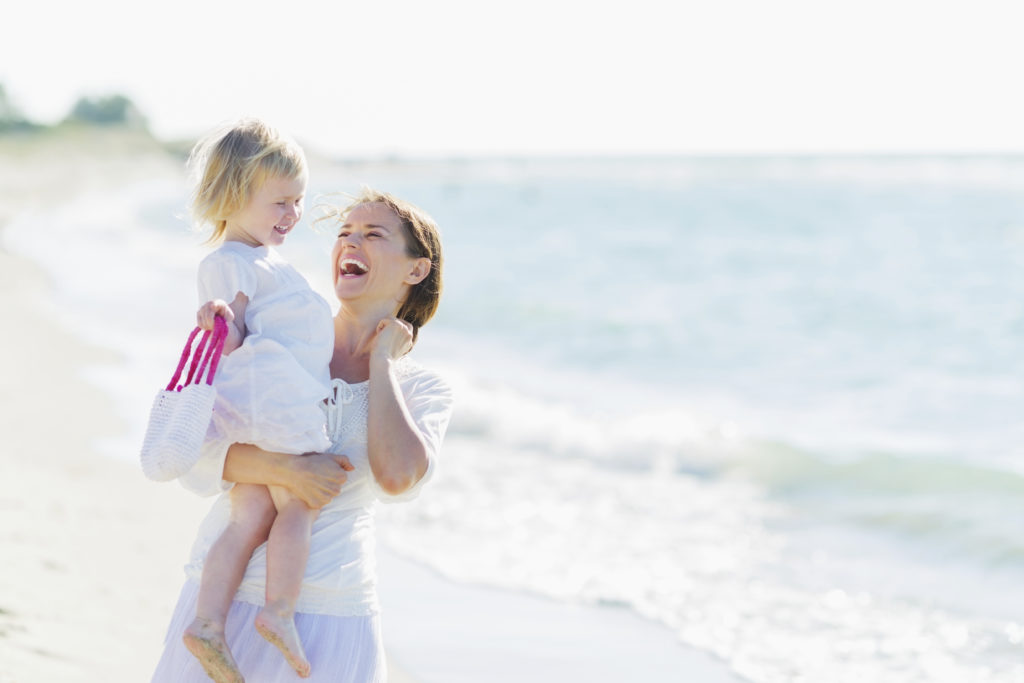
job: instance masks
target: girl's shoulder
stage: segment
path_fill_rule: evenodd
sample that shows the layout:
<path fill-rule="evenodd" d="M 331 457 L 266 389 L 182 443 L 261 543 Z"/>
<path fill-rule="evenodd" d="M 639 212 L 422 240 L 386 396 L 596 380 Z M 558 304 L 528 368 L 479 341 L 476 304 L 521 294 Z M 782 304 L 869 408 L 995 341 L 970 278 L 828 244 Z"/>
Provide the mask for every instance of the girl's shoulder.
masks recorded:
<path fill-rule="evenodd" d="M 248 263 L 253 263 L 263 260 L 267 260 L 272 251 L 266 246 L 252 247 L 241 242 L 227 241 L 219 245 L 205 256 L 201 261 L 236 261 Z"/>
<path fill-rule="evenodd" d="M 197 271 L 197 278 L 201 300 L 218 299 L 230 300 L 234 298 L 236 292 L 242 292 L 251 299 L 260 290 L 267 288 L 267 277 L 261 273 L 267 270 L 260 265 L 261 251 L 237 242 L 226 242 L 209 253 L 200 261 Z"/>
<path fill-rule="evenodd" d="M 301 274 L 273 249 L 264 246 L 253 247 L 237 242 L 225 242 L 206 255 L 200 262 L 198 270 L 201 278 L 220 272 L 241 272 L 243 277 L 253 277 L 264 282 L 264 286 L 283 286 L 299 284 L 309 286 L 307 281 Z"/>
<path fill-rule="evenodd" d="M 253 248 L 237 242 L 225 242 L 204 256 L 199 263 L 199 271 L 203 272 L 218 269 L 248 269 L 255 268 L 257 263 L 265 257 L 266 253 L 265 248 Z"/>

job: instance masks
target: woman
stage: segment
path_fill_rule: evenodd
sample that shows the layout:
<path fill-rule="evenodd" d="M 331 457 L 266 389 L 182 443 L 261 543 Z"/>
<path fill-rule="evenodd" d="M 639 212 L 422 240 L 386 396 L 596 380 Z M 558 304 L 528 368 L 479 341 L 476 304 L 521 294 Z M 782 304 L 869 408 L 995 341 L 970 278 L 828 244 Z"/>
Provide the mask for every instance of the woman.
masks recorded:
<path fill-rule="evenodd" d="M 365 683 L 386 681 L 375 583 L 373 509 L 377 500 L 393 501 L 413 498 L 431 476 L 451 411 L 451 392 L 442 379 L 406 358 L 422 327 L 436 311 L 441 289 L 442 251 L 436 224 L 419 209 L 385 193 L 366 190 L 347 208 L 333 211 L 324 218 L 338 223 L 338 237 L 331 254 L 335 293 L 342 305 L 334 318 L 335 344 L 330 366 L 333 395 L 326 406 L 330 453 L 302 457 L 268 452 L 251 445 L 206 442 L 200 462 L 180 479 L 187 488 L 206 495 L 229 489 L 232 483 L 280 485 L 321 511 L 313 527 L 309 559 L 294 619 L 312 667 L 311 678 L 300 679 L 277 649 L 259 637 L 252 624 L 263 598 L 266 573 L 265 545 L 254 552 L 227 617 L 226 642 L 249 683 L 296 680 Z M 152 681 L 175 683 L 210 680 L 181 641 L 181 634 L 193 616 L 204 557 L 230 520 L 230 500 L 222 493 L 200 528 L 186 570 L 187 578 L 170 625 L 164 651 Z"/>

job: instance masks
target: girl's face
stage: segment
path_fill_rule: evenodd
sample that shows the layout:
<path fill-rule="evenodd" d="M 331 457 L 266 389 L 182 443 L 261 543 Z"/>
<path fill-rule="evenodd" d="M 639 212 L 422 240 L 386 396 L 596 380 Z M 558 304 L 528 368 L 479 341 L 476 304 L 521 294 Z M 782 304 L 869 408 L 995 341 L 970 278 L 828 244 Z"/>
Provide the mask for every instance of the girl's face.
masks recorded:
<path fill-rule="evenodd" d="M 305 177 L 289 178 L 278 176 L 269 178 L 244 207 L 228 218 L 225 230 L 225 240 L 230 241 L 238 241 L 254 247 L 263 246 L 275 246 L 283 243 L 287 235 L 298 223 L 302 214 L 306 183 Z"/>
<path fill-rule="evenodd" d="M 430 259 L 408 256 L 405 235 L 400 218 L 387 206 L 381 203 L 369 203 L 357 206 L 348 215 L 340 229 L 332 253 L 333 281 L 337 297 L 341 300 L 358 298 L 384 302 L 397 311 L 409 287 L 421 281 L 429 273 Z"/>

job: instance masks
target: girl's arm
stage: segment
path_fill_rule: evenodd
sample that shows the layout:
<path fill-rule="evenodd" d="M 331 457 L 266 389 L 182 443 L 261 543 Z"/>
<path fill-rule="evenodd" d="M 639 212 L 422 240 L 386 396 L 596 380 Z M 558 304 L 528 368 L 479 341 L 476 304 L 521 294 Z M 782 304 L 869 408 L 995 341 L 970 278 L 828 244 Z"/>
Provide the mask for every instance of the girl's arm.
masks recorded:
<path fill-rule="evenodd" d="M 347 479 L 346 472 L 354 469 L 346 456 L 331 454 L 312 454 L 301 456 L 265 451 L 252 444 L 235 443 L 229 446 L 223 469 L 223 479 L 230 482 L 280 486 L 286 488 L 313 509 L 321 508 L 336 496 Z"/>
<path fill-rule="evenodd" d="M 229 304 L 223 300 L 218 299 L 207 302 L 201 306 L 197 313 L 197 325 L 204 330 L 212 330 L 214 326 L 214 316 L 219 315 L 227 322 L 228 335 L 223 348 L 223 354 L 227 355 L 239 347 L 244 339 L 246 331 L 245 324 L 245 312 L 249 298 L 241 292 L 237 292 L 235 299 Z"/>
<path fill-rule="evenodd" d="M 394 370 L 395 362 L 412 347 L 412 328 L 405 322 L 395 318 L 388 318 L 379 325 L 370 360 L 368 433 L 368 453 L 370 466 L 374 476 L 383 491 L 392 496 L 403 493 L 415 485 L 426 473 L 429 461 L 427 447 L 407 407 Z"/>

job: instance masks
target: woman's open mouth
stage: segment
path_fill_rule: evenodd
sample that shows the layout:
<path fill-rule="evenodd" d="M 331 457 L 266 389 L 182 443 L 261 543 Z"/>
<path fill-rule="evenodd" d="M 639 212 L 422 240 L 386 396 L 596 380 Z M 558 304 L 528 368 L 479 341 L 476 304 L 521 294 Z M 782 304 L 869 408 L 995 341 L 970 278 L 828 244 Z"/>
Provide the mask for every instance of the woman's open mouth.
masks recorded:
<path fill-rule="evenodd" d="M 352 278 L 359 277 L 366 274 L 369 269 L 367 265 L 361 261 L 353 258 L 345 258 L 340 263 L 339 275 L 343 278 Z"/>

